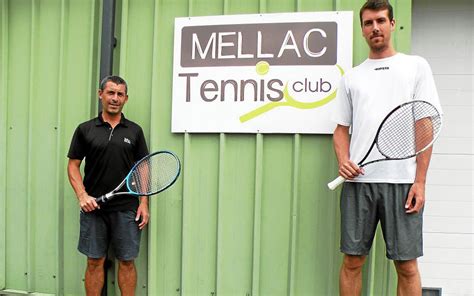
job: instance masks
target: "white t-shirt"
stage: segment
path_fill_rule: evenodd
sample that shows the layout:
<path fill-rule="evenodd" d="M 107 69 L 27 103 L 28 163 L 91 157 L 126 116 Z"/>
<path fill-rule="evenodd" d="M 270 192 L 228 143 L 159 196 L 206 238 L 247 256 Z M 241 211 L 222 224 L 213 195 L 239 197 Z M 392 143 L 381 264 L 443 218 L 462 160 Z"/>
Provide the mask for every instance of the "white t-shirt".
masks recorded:
<path fill-rule="evenodd" d="M 338 124 L 345 126 L 351 126 L 350 159 L 357 164 L 365 156 L 373 141 L 380 123 L 391 110 L 402 103 L 412 100 L 424 100 L 430 102 L 441 112 L 439 100 L 431 69 L 426 60 L 421 57 L 398 53 L 393 56 L 382 59 L 368 59 L 356 67 L 348 71 L 341 80 L 336 99 L 333 120 Z M 385 161 L 370 164 L 364 167 L 365 174 L 359 176 L 352 181 L 357 182 L 382 183 L 413 183 L 416 171 L 416 157 L 407 160 Z M 384 158 L 375 147 L 365 162 L 375 159 Z"/>

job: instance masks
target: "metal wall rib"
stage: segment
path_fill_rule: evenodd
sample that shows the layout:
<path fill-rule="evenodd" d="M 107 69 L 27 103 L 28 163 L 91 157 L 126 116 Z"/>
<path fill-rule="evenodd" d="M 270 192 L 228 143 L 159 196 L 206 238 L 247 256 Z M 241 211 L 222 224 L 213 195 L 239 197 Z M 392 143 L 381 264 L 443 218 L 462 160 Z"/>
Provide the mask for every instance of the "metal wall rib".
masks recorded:
<path fill-rule="evenodd" d="M 8 29 L 7 22 L 8 24 L 7 3 L 4 1 L 0 1 L 0 72 L 0 289 L 5 289 L 6 261 L 6 159 L 7 129 L 7 118 L 8 114 L 7 109 L 7 96 L 8 86 L 7 82 L 8 78 L 7 73 L 8 63 L 7 59 L 8 55 Z"/>

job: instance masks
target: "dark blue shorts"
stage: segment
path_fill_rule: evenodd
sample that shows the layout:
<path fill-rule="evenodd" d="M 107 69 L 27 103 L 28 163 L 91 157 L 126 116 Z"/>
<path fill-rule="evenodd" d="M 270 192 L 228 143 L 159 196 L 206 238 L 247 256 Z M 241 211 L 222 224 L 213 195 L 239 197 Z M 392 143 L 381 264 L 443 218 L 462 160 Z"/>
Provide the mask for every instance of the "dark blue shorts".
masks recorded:
<path fill-rule="evenodd" d="M 422 235 L 423 209 L 418 213 L 407 214 L 404 207 L 411 184 L 365 183 L 347 182 L 343 185 L 341 196 L 341 252 L 350 255 L 368 255 L 372 244 L 378 223 L 380 221 L 386 248 L 386 257 L 393 260 L 411 260 L 423 255 L 423 240 Z"/>
<path fill-rule="evenodd" d="M 123 211 L 106 212 L 96 211 L 85 213 L 81 212 L 80 217 L 80 236 L 78 246 L 78 250 L 89 258 L 105 258 L 110 244 L 113 249 L 115 255 L 118 260 L 125 261 L 133 260 L 138 256 L 141 232 L 138 226 L 139 222 L 135 221 L 136 211 L 128 210 Z"/>

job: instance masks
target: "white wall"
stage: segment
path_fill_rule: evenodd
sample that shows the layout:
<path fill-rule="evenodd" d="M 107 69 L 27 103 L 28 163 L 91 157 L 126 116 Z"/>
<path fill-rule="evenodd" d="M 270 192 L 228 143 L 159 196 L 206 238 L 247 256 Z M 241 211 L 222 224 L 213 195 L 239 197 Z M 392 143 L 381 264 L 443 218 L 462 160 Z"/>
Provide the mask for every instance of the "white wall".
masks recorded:
<path fill-rule="evenodd" d="M 473 153 L 474 131 L 473 125 L 474 107 L 474 61 L 473 57 L 474 17 L 473 0 L 413 0 L 412 33 L 412 53 L 425 57 L 431 65 L 434 74 L 445 116 L 445 124 L 440 138 L 436 144 L 428 177 L 427 196 L 424 219 L 424 247 L 425 255 L 420 259 L 423 287 L 442 287 L 442 296 L 451 295 L 474 295 L 474 227 L 473 178 L 474 157 Z"/>

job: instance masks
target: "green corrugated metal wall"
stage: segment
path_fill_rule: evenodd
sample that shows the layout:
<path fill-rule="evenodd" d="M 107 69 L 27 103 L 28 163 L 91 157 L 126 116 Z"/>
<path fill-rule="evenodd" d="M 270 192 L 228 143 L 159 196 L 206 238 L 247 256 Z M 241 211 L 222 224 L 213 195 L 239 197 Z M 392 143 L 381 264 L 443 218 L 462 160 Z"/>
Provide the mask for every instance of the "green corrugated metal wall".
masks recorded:
<path fill-rule="evenodd" d="M 117 2 L 115 71 L 129 81 L 129 100 L 125 115 L 143 125 L 151 150 L 169 149 L 175 151 L 183 160 L 183 173 L 176 186 L 151 201 L 151 222 L 143 238 L 140 256 L 137 262 L 139 275 L 138 295 L 336 295 L 340 254 L 338 250 L 339 216 L 337 195 L 326 190 L 325 182 L 337 173 L 330 135 L 170 134 L 174 18 L 184 16 L 311 11 L 354 10 L 354 64 L 360 63 L 366 57 L 367 49 L 359 31 L 358 10 L 364 1 L 338 0 L 124 0 Z M 76 251 L 78 231 L 78 208 L 66 176 L 66 155 L 71 136 L 78 123 L 96 115 L 97 105 L 96 97 L 101 15 L 101 0 L 0 0 L 0 290 L 18 291 L 62 295 L 82 295 L 85 258 Z M 394 294 L 395 286 L 393 266 L 385 260 L 383 243 L 378 239 L 364 273 L 365 294 L 378 295 Z M 395 43 L 398 50 L 407 52 L 410 44 L 411 0 L 393 1 L 398 22 Z M 109 275 L 109 295 L 119 294 L 110 270 Z"/>

